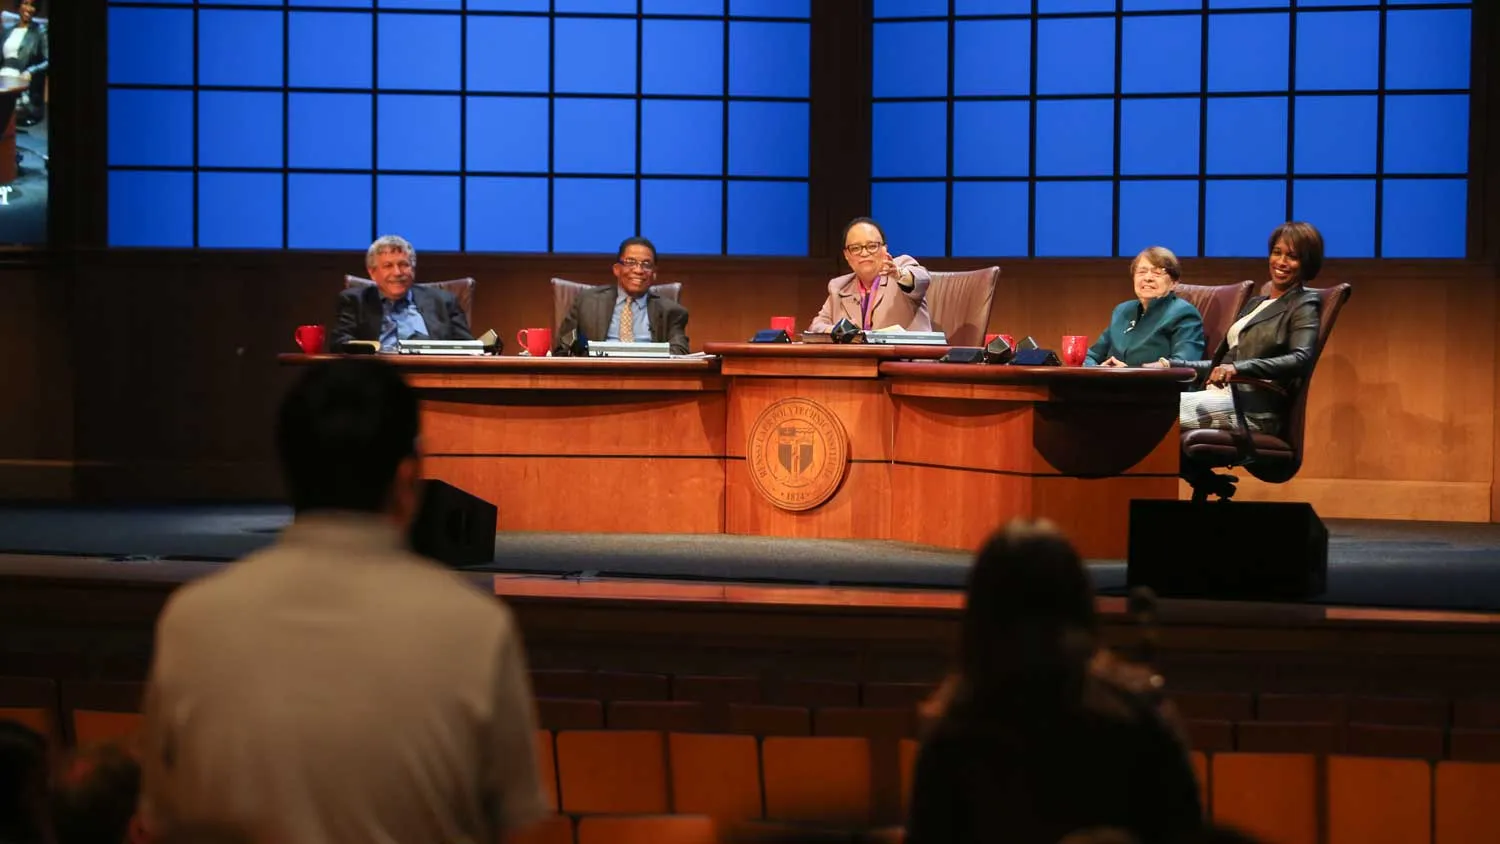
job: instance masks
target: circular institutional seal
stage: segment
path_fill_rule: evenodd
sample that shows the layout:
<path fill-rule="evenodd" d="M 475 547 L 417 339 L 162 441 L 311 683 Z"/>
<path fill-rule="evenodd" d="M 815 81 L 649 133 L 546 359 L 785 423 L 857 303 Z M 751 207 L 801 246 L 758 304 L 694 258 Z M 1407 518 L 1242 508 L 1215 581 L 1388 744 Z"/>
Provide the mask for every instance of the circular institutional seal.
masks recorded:
<path fill-rule="evenodd" d="M 826 502 L 840 486 L 848 466 L 848 437 L 838 418 L 825 407 L 813 401 L 800 398 L 788 398 L 776 401 L 761 412 L 750 429 L 746 450 L 751 478 L 761 494 L 778 508 L 791 511 L 809 510 Z"/>

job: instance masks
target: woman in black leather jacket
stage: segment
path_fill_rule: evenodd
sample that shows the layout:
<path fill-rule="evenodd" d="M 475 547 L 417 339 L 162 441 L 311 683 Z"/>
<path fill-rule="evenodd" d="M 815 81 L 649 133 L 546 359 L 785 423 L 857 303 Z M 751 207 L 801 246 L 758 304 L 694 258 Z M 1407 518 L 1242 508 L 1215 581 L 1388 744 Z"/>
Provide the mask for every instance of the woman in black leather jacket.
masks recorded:
<path fill-rule="evenodd" d="M 1290 398 L 1301 389 L 1312 366 L 1320 322 L 1320 300 L 1303 285 L 1315 279 L 1321 267 L 1324 252 L 1322 236 L 1313 225 L 1303 222 L 1287 222 L 1278 227 L 1268 239 L 1270 282 L 1245 304 L 1212 360 L 1171 360 L 1170 365 L 1197 369 L 1203 389 L 1182 394 L 1179 420 L 1182 428 L 1238 429 L 1233 400 L 1238 399 L 1251 432 L 1279 434 Z M 1281 391 L 1246 383 L 1234 383 L 1235 395 L 1230 396 L 1230 378 L 1237 376 L 1273 382 Z"/>

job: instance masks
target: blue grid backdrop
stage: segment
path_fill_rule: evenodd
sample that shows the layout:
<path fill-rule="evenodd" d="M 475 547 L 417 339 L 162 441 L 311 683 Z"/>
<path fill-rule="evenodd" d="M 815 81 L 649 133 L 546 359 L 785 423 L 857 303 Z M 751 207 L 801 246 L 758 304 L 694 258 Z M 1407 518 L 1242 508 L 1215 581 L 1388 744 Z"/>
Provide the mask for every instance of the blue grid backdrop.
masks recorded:
<path fill-rule="evenodd" d="M 1471 4 L 1408 0 L 875 0 L 873 87 L 872 209 L 898 250 L 927 256 L 1129 256 L 1155 243 L 1185 256 L 1264 255 L 1266 234 L 1283 219 L 1307 219 L 1323 230 L 1331 257 L 1461 258 L 1466 246 Z"/>
<path fill-rule="evenodd" d="M 362 249 L 379 233 L 402 233 L 421 249 L 526 252 L 608 252 L 636 231 L 651 236 L 665 253 L 807 255 L 810 0 L 183 0 L 111 1 L 108 22 L 108 227 L 111 246 Z"/>

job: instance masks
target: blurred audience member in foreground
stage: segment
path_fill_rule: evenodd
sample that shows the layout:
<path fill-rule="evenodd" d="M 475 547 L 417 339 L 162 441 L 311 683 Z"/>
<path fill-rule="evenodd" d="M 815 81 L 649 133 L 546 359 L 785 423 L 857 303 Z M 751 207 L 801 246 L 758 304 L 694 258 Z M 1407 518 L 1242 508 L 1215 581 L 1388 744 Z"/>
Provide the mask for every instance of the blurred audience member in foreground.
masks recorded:
<path fill-rule="evenodd" d="M 45 844 L 49 841 L 47 792 L 48 778 L 48 750 L 45 738 L 34 730 L 15 721 L 0 720 L 0 842 L 7 844 Z"/>
<path fill-rule="evenodd" d="M 75 756 L 56 785 L 52 799 L 52 813 L 56 844 L 135 844 L 142 837 L 132 826 L 140 789 L 140 764 L 128 751 L 116 744 L 103 744 L 82 750 Z"/>
<path fill-rule="evenodd" d="M 351 358 L 322 363 L 307 369 L 281 404 L 276 440 L 296 518 L 274 546 L 176 591 L 160 616 L 144 714 L 142 819 L 150 835 L 166 835 L 182 823 L 230 824 L 274 844 L 389 844 L 393 842 L 492 842 L 548 813 L 536 768 L 534 708 L 519 631 L 508 608 L 452 571 L 409 551 L 406 536 L 419 508 L 421 481 L 417 397 L 394 369 L 380 360 Z"/>
<path fill-rule="evenodd" d="M 1075 549 L 1049 525 L 1016 522 L 992 537 L 979 553 L 969 577 L 961 635 L 960 676 L 947 687 L 949 696 L 917 759 L 907 832 L 910 844 L 1005 841 L 1020 844 L 1052 844 L 1077 831 L 1108 826 L 1152 843 L 1180 841 L 1197 832 L 1202 821 L 1196 783 L 1182 739 L 1161 713 L 1153 674 L 1099 655 L 1092 585 Z"/>

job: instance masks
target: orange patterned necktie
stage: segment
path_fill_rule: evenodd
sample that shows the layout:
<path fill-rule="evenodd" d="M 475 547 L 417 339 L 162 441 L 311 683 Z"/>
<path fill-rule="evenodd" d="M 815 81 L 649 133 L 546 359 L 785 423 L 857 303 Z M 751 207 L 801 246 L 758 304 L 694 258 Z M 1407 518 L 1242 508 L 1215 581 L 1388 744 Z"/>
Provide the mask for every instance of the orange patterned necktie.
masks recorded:
<path fill-rule="evenodd" d="M 633 300 L 628 297 L 621 312 L 619 336 L 621 342 L 634 342 Z"/>

